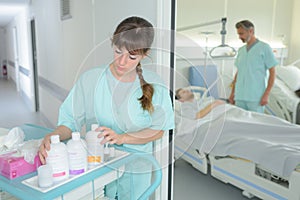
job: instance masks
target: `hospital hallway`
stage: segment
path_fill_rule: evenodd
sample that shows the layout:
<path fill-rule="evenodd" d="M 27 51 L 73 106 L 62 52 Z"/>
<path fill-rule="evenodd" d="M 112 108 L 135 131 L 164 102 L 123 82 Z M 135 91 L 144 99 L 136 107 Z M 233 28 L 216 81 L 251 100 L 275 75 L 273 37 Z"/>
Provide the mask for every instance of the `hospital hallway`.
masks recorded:
<path fill-rule="evenodd" d="M 30 110 L 18 92 L 17 92 L 15 83 L 12 80 L 1 77 L 0 78 L 0 127 L 3 128 L 13 128 L 13 127 L 27 123 L 42 125 L 44 125 L 40 119 L 40 113 L 38 112 L 34 112 L 30 111 Z"/>
<path fill-rule="evenodd" d="M 174 175 L 174 200 L 181 200 L 185 199 L 192 200 L 245 200 L 248 198 L 242 197 L 242 191 L 233 186 L 228 184 L 225 184 L 209 175 L 205 175 L 195 169 L 189 164 L 183 160 L 180 159 L 175 162 Z M 44 125 L 40 119 L 40 114 L 35 112 L 31 112 L 22 99 L 22 98 L 16 91 L 16 87 L 13 81 L 2 78 L 0 78 L 0 90 L 1 94 L 0 103 L 0 128 L 10 128 L 27 123 L 42 125 Z M 257 200 L 257 198 L 252 198 L 252 200 Z"/>

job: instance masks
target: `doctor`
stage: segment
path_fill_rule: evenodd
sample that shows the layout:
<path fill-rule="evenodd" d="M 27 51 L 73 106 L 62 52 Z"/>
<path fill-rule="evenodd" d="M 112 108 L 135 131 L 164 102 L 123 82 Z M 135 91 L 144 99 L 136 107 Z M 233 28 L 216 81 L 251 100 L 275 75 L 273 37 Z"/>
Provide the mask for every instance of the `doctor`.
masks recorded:
<path fill-rule="evenodd" d="M 276 60 L 271 48 L 268 44 L 257 39 L 254 34 L 254 27 L 253 23 L 247 20 L 244 20 L 236 23 L 236 27 L 239 37 L 245 45 L 239 48 L 237 57 L 235 61 L 235 65 L 238 69 L 235 75 L 234 80 L 232 86 L 232 90 L 229 98 L 229 102 L 247 110 L 252 111 L 263 113 L 264 111 L 264 107 L 268 102 L 269 94 L 274 83 L 275 77 L 275 67 L 278 63 Z M 269 76 L 268 81 L 266 81 L 267 71 L 269 72 Z"/>
<path fill-rule="evenodd" d="M 101 66 L 90 70 L 84 73 L 72 89 L 68 96 L 61 106 L 59 112 L 58 126 L 53 132 L 46 135 L 40 147 L 39 152 L 40 158 L 43 164 L 47 155 L 46 150 L 50 150 L 50 135 L 60 135 L 61 140 L 70 139 L 72 131 L 80 131 L 84 125 L 88 131 L 93 123 L 101 125 L 96 131 L 103 131 L 97 136 L 103 139 L 102 144 L 107 143 L 121 145 L 144 152 L 152 152 L 152 142 L 162 137 L 165 131 L 174 128 L 174 116 L 168 89 L 158 75 L 148 70 L 142 68 L 141 61 L 149 55 L 150 48 L 154 38 L 154 30 L 152 24 L 142 18 L 133 16 L 123 20 L 117 27 L 111 39 L 114 59 L 110 64 Z M 146 189 L 150 185 L 151 177 L 151 166 L 146 166 L 140 160 L 127 166 L 127 170 L 138 172 L 134 175 L 125 172 L 119 180 L 106 186 L 106 194 L 109 198 L 128 199 L 137 199 Z"/>

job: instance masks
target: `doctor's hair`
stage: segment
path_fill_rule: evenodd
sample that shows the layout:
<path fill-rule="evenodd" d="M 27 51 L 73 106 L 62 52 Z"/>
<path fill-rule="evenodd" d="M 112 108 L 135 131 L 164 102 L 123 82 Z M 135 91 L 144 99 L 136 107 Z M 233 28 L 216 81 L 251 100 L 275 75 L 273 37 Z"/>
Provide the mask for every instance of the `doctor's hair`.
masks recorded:
<path fill-rule="evenodd" d="M 113 45 L 120 49 L 124 48 L 132 55 L 139 55 L 148 56 L 149 51 L 154 39 L 154 31 L 153 26 L 151 23 L 144 19 L 136 16 L 132 16 L 125 19 L 118 25 L 115 31 L 111 40 Z M 140 102 L 143 109 L 149 111 L 151 114 L 154 110 L 152 103 L 152 99 L 154 92 L 154 87 L 150 84 L 145 81 L 142 72 L 143 72 L 140 62 L 136 67 L 136 71 L 139 78 L 141 87 L 144 94 L 138 99 Z"/>
<path fill-rule="evenodd" d="M 235 26 L 237 28 L 235 29 L 242 28 L 246 30 L 254 29 L 254 27 L 253 23 L 248 20 L 244 20 L 237 22 Z"/>

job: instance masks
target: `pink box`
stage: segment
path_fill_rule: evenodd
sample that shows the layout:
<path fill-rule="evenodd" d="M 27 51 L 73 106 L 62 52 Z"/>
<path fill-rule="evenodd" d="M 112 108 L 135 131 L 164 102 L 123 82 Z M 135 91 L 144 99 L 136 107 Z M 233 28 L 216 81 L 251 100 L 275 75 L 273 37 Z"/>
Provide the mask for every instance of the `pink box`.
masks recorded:
<path fill-rule="evenodd" d="M 24 175 L 35 171 L 41 164 L 39 157 L 36 155 L 34 160 L 34 164 L 29 164 L 29 163 L 25 161 L 23 157 L 14 157 L 13 154 L 17 152 L 12 152 L 6 154 L 0 155 L 0 167 L 1 175 L 9 179 L 13 179 Z"/>

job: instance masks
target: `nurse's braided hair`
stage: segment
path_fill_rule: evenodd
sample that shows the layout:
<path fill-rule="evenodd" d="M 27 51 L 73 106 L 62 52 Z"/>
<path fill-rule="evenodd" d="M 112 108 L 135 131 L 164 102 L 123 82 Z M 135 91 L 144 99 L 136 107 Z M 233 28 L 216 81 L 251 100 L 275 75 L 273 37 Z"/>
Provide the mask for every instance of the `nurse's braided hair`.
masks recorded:
<path fill-rule="evenodd" d="M 113 35 L 112 40 L 112 44 L 120 48 L 125 48 L 130 54 L 137 55 L 147 55 L 148 51 L 149 51 L 153 41 L 154 37 L 154 32 L 152 24 L 144 19 L 139 17 L 134 16 L 125 19 L 118 25 Z M 148 111 L 152 113 L 154 109 L 152 103 L 152 99 L 154 92 L 153 86 L 145 81 L 142 72 L 142 68 L 140 62 L 136 67 L 136 71 L 138 75 L 143 94 L 138 100 L 139 100 L 143 109 Z"/>

